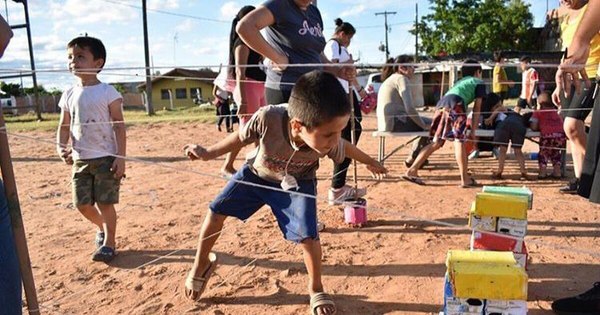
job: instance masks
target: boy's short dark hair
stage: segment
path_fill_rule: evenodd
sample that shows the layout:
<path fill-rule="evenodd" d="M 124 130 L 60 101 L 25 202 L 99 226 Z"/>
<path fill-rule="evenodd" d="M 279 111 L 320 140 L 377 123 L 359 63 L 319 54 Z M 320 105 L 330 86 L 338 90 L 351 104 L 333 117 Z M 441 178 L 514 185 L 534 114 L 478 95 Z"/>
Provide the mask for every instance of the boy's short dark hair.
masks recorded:
<path fill-rule="evenodd" d="M 473 59 L 468 59 L 466 60 L 465 60 L 462 66 L 462 71 L 463 77 L 470 76 L 474 76 L 479 70 L 481 73 L 482 69 L 481 64 L 477 61 Z"/>
<path fill-rule="evenodd" d="M 301 76 L 296 83 L 291 93 L 288 106 L 288 114 L 290 118 L 296 118 L 307 128 L 314 128 L 331 121 L 335 118 L 344 116 L 350 114 L 351 110 L 347 95 L 337 78 L 333 74 L 318 70 L 314 70 Z"/>
<path fill-rule="evenodd" d="M 86 48 L 93 54 L 94 60 L 103 59 L 104 62 L 101 67 L 102 68 L 106 62 L 106 51 L 105 47 L 102 42 L 98 39 L 93 37 L 85 36 L 81 36 L 73 39 L 67 44 L 67 48 L 71 48 L 77 46 L 81 48 Z"/>
<path fill-rule="evenodd" d="M 524 55 L 525 56 L 521 56 L 519 60 L 521 61 L 519 62 L 527 63 L 531 63 L 532 60 L 530 56 Z"/>

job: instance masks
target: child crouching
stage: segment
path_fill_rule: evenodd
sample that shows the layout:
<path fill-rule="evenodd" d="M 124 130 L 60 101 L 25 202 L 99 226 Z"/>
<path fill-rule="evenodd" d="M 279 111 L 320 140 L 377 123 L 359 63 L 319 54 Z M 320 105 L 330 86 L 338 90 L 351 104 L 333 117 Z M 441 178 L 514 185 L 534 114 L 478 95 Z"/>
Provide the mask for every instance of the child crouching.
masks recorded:
<path fill-rule="evenodd" d="M 344 90 L 334 75 L 320 71 L 312 71 L 300 77 L 293 89 L 288 104 L 265 107 L 256 112 L 238 134 L 232 134 L 220 142 L 207 148 L 192 144 L 184 146 L 185 154 L 191 159 L 209 160 L 258 141 L 257 154 L 234 175 L 222 191 L 210 205 L 200 233 L 200 239 L 194 263 L 185 282 L 186 296 L 194 301 L 199 299 L 217 262 L 216 255 L 211 251 L 227 217 L 232 216 L 245 221 L 262 207 L 267 204 L 275 216 L 284 238 L 300 244 L 302 248 L 309 279 L 309 293 L 311 297 L 311 312 L 315 314 L 335 314 L 336 308 L 330 296 L 325 293 L 321 280 L 321 246 L 317 229 L 317 218 L 316 199 L 305 195 L 316 196 L 316 171 L 319 166 L 319 158 L 327 156 L 339 164 L 347 157 L 365 164 L 373 174 L 384 174 L 388 171 L 372 158 L 341 137 L 341 132 L 349 120 L 351 109 Z M 247 185 L 246 182 L 272 187 L 268 189 Z"/>

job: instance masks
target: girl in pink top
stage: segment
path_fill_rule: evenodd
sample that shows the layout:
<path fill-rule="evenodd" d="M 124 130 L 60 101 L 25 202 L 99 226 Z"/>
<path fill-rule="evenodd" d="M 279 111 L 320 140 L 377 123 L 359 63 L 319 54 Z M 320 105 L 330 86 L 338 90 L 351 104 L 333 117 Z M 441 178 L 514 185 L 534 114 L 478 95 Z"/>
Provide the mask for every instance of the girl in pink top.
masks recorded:
<path fill-rule="evenodd" d="M 563 121 L 552 102 L 549 93 L 542 93 L 538 98 L 539 109 L 534 112 L 531 119 L 531 129 L 540 131 L 541 135 L 539 145 L 540 148 L 538 156 L 539 172 L 538 179 L 544 179 L 548 177 L 547 168 L 548 160 L 552 162 L 553 167 L 552 178 L 561 179 L 562 150 L 566 149 L 566 136 L 563 129 Z"/>

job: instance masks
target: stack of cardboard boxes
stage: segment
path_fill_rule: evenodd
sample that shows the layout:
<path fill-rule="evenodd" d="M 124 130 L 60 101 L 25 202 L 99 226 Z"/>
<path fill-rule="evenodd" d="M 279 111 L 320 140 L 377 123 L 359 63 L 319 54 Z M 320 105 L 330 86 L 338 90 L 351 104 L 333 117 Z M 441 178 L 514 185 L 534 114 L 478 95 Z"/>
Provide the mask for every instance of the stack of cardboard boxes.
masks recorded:
<path fill-rule="evenodd" d="M 486 186 L 481 193 L 477 194 L 469 215 L 469 225 L 472 229 L 470 251 L 449 251 L 446 262 L 447 270 L 444 292 L 444 315 L 523 315 L 527 313 L 527 275 L 526 271 L 528 255 L 524 239 L 527 229 L 527 211 L 532 208 L 533 196 L 528 188 L 519 188 Z"/>

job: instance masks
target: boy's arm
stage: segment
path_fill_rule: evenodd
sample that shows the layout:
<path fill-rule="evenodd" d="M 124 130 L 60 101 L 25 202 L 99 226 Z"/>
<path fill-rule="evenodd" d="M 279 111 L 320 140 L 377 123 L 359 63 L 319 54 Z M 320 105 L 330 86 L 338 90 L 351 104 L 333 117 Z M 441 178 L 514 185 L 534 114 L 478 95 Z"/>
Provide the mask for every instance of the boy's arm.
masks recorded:
<path fill-rule="evenodd" d="M 114 132 L 117 145 L 117 155 L 121 157 L 116 157 L 113 163 L 112 168 L 113 173 L 115 178 L 119 179 L 123 177 L 125 173 L 125 161 L 122 157 L 126 156 L 126 132 L 123 115 L 122 106 L 123 99 L 121 97 L 109 104 L 109 113 L 112 121 L 113 127 Z"/>
<path fill-rule="evenodd" d="M 71 117 L 69 112 L 61 109 L 61 113 L 59 121 L 59 125 L 57 131 L 57 136 L 56 140 L 57 144 L 56 150 L 61 159 L 67 164 L 73 164 L 71 153 L 71 149 L 67 149 L 67 144 L 69 140 L 70 134 L 70 127 Z"/>
<path fill-rule="evenodd" d="M 346 157 L 357 161 L 361 163 L 366 165 L 370 172 L 376 175 L 385 174 L 389 171 L 377 161 L 368 155 L 351 143 L 345 140 L 344 151 Z"/>
<path fill-rule="evenodd" d="M 201 146 L 196 144 L 186 144 L 183 149 L 186 156 L 188 156 L 191 160 L 195 160 L 199 159 L 205 161 L 210 160 L 230 152 L 236 149 L 240 149 L 246 145 L 246 144 L 242 142 L 238 134 L 239 133 L 230 133 L 226 138 L 215 144 L 207 148 Z"/>

